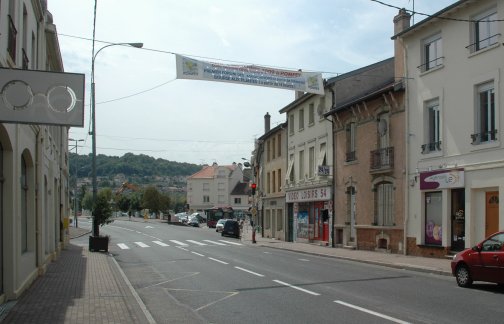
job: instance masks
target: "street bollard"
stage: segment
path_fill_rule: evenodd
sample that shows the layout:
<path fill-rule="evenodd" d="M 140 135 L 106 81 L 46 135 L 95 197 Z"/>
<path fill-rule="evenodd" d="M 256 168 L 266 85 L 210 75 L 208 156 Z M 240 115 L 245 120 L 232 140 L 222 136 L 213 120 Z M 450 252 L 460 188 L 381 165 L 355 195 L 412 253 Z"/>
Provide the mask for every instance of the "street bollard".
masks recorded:
<path fill-rule="evenodd" d="M 256 243 L 256 239 L 255 236 L 256 232 L 254 227 L 252 230 L 252 243 Z"/>

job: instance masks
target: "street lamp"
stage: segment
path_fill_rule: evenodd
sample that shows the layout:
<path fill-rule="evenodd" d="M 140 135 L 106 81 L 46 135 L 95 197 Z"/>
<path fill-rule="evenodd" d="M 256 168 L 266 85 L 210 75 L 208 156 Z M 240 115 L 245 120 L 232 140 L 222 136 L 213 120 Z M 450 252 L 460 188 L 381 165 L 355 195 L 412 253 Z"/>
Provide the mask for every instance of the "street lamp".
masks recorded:
<path fill-rule="evenodd" d="M 144 43 L 112 43 L 102 47 L 96 52 L 92 58 L 91 81 L 91 115 L 92 129 L 91 133 L 92 137 L 92 195 L 93 208 L 95 204 L 97 197 L 97 186 L 96 163 L 96 117 L 95 113 L 96 109 L 95 96 L 95 61 L 98 54 L 104 49 L 108 47 L 120 45 L 125 46 L 131 46 L 137 48 L 142 48 Z M 99 236 L 99 226 L 95 219 L 93 214 L 93 236 Z"/>
<path fill-rule="evenodd" d="M 77 166 L 76 164 L 75 171 L 75 178 L 74 197 L 74 217 L 75 225 L 76 229 L 78 227 L 77 212 L 77 206 L 78 208 L 77 199 L 77 192 L 78 186 L 77 188 L 78 171 Z M 76 143 L 75 144 L 76 156 L 78 153 L 78 142 L 81 142 L 85 140 L 81 139 L 77 140 L 75 139 L 69 138 L 68 141 L 72 141 Z"/>

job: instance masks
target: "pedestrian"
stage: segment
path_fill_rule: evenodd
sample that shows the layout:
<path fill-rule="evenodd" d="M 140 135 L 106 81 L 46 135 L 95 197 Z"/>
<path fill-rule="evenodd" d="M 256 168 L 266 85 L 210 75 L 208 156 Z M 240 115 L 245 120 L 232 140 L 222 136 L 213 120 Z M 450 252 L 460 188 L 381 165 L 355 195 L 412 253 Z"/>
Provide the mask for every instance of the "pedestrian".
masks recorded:
<path fill-rule="evenodd" d="M 253 229 L 254 226 L 254 223 L 252 218 L 250 218 L 250 225 Z"/>

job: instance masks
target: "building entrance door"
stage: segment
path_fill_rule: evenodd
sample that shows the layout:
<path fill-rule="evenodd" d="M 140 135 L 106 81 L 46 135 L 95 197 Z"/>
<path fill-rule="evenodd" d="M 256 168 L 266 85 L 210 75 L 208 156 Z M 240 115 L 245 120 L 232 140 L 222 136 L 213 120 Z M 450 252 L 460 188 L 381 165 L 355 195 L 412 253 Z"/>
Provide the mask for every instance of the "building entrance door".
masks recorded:
<path fill-rule="evenodd" d="M 485 233 L 485 237 L 487 237 L 499 230 L 499 218 L 498 220 L 499 212 L 499 191 L 494 191 L 492 192 L 486 192 L 486 214 Z"/>
<path fill-rule="evenodd" d="M 465 247 L 465 189 L 461 188 L 452 190 L 451 205 L 451 220 L 452 230 L 451 251 L 462 251 Z"/>

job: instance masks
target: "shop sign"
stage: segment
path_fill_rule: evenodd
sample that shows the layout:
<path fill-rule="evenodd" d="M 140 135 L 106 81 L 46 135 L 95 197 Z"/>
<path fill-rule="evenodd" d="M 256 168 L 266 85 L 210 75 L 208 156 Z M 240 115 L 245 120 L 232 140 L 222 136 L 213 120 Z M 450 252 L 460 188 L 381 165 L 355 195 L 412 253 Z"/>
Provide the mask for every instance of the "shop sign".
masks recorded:
<path fill-rule="evenodd" d="M 325 187 L 292 191 L 286 193 L 286 202 L 289 203 L 295 202 L 318 201 L 323 201 L 331 199 L 331 187 L 327 186 L 329 187 Z"/>
<path fill-rule="evenodd" d="M 323 165 L 319 165 L 318 168 L 318 175 L 321 176 L 329 176 L 330 174 L 330 170 L 329 166 Z"/>
<path fill-rule="evenodd" d="M 423 190 L 436 189 L 455 188 L 459 188 L 464 187 L 464 169 L 453 169 L 451 170 L 440 170 L 424 172 L 420 173 L 420 189 Z"/>

